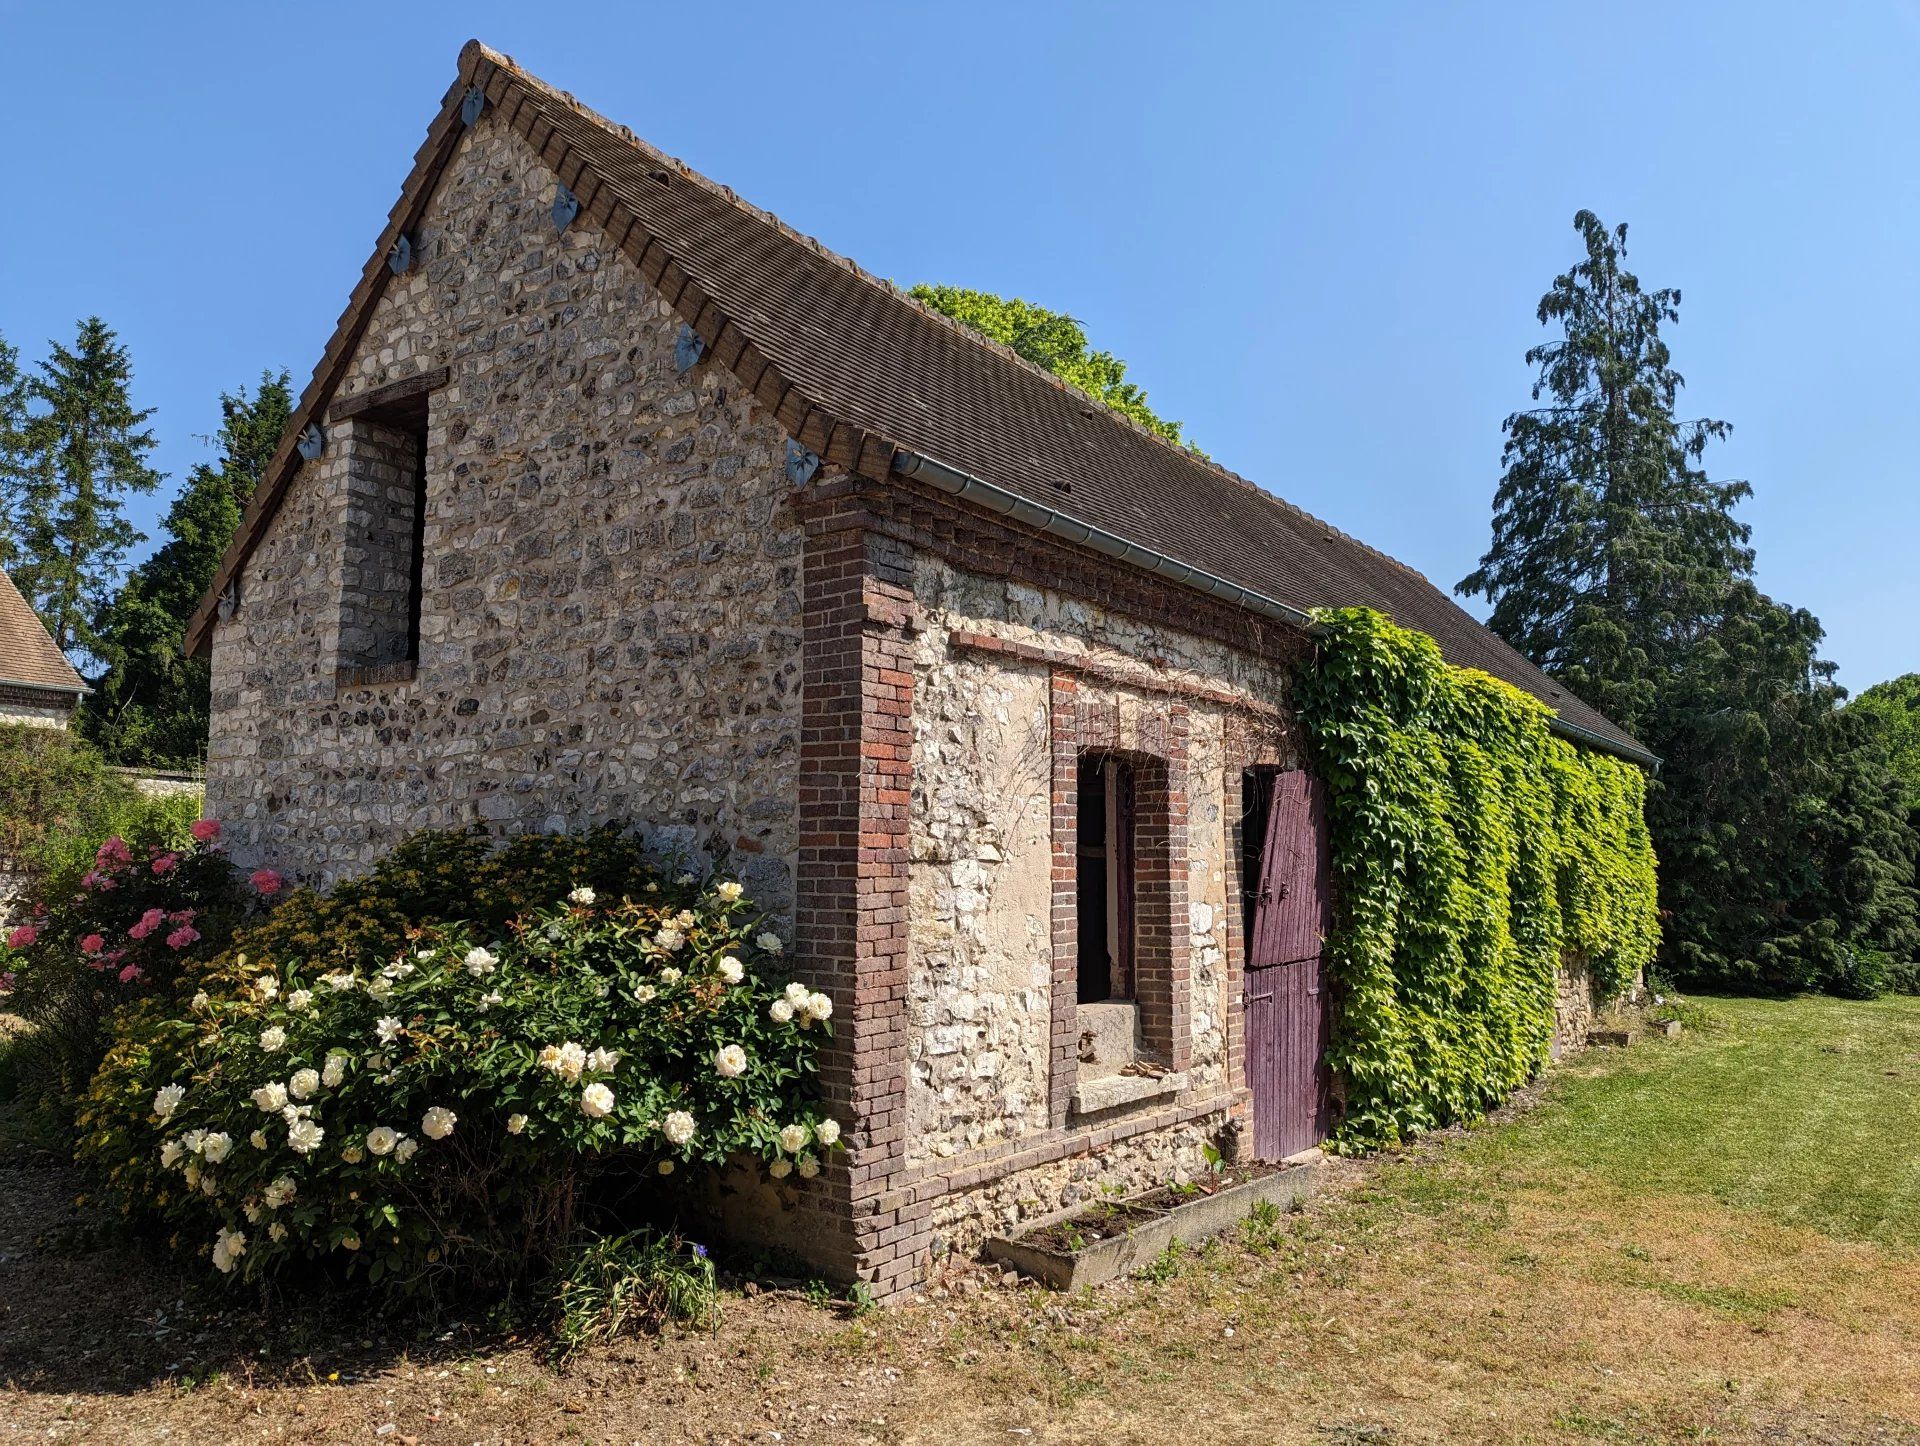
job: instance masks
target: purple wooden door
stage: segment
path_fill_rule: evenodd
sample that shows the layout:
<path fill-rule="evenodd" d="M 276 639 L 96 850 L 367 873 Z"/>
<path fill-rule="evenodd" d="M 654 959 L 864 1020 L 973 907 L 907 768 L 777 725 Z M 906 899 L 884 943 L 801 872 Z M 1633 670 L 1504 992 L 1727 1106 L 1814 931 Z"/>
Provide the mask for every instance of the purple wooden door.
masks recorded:
<path fill-rule="evenodd" d="M 1247 902 L 1248 938 L 1245 974 L 1246 1069 L 1253 1096 L 1254 1152 L 1257 1158 L 1275 1161 L 1317 1145 L 1331 1129 L 1331 1105 L 1325 1059 L 1330 1026 L 1329 997 L 1324 982 L 1321 952 L 1332 914 L 1328 878 L 1329 855 L 1325 784 L 1308 774 L 1296 771 L 1272 775 L 1257 886 Z"/>

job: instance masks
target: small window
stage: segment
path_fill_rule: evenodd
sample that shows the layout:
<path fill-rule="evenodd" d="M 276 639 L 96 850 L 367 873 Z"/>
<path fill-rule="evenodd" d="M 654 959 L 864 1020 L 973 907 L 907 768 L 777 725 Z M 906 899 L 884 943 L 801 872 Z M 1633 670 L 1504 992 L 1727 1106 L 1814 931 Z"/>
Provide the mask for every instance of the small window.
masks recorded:
<path fill-rule="evenodd" d="M 428 480 L 427 397 L 424 393 L 354 415 L 347 429 L 349 506 L 344 563 L 339 665 L 342 675 L 354 681 L 388 681 L 409 676 L 419 659 L 424 582 L 424 541 Z"/>
<path fill-rule="evenodd" d="M 1135 913 L 1136 893 L 1135 834 L 1136 799 L 1134 770 L 1125 759 L 1109 753 L 1089 752 L 1079 759 L 1076 858 L 1077 869 L 1078 1002 L 1086 1004 L 1134 998 Z"/>

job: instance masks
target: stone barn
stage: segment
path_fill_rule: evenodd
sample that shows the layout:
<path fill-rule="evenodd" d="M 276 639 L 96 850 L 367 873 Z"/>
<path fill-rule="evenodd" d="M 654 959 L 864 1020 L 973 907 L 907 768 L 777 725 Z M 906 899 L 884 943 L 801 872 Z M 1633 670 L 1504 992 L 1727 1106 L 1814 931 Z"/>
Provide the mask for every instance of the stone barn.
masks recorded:
<path fill-rule="evenodd" d="M 1436 637 L 1451 660 L 1501 676 L 1551 705 L 1568 736 L 1646 763 L 1640 745 L 1552 683 L 1414 572 L 1237 477 L 1159 439 L 943 318 L 473 42 L 190 634 L 213 663 L 208 799 L 239 856 L 324 881 L 360 870 L 411 830 L 481 823 L 503 834 L 625 820 L 737 873 L 790 937 L 797 969 L 834 997 L 836 1031 L 823 1083 L 851 1147 L 821 1178 L 744 1211 L 824 1268 L 887 1297 L 911 1286 L 939 1252 L 1107 1185 L 1159 1183 L 1231 1124 L 1249 1148 L 1274 1157 L 1309 1147 L 1327 1128 L 1318 950 L 1326 903 L 1320 787 L 1300 770 L 1288 675 L 1312 647 L 1311 608 L 1365 604 Z"/>

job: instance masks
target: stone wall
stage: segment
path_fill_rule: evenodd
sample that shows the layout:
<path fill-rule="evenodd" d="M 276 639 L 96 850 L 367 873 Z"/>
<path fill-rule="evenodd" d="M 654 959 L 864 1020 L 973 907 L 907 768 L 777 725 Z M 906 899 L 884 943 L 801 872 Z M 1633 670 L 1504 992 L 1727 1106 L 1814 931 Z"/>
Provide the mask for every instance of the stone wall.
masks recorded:
<path fill-rule="evenodd" d="M 46 694 L 22 690 L 0 690 L 0 725 L 22 724 L 61 729 L 68 729 L 78 698 L 74 695 Z"/>
<path fill-rule="evenodd" d="M 424 579 L 417 666 L 376 685 L 356 686 L 356 664 L 395 657 L 393 602 L 405 580 L 394 564 L 406 487 L 404 460 L 370 455 L 376 436 L 361 420 L 331 424 L 325 453 L 302 467 L 241 579 L 237 612 L 215 629 L 208 801 L 243 864 L 266 862 L 322 883 L 361 870 L 410 830 L 481 822 L 499 834 L 625 820 L 648 823 L 667 846 L 727 854 L 758 900 L 785 915 L 793 899 L 799 715 L 799 528 L 782 504 L 784 436 L 749 394 L 709 362 L 682 377 L 672 357 L 679 319 L 583 218 L 557 236 L 549 213 L 555 179 L 490 110 L 464 138 L 414 236 L 414 266 L 389 282 L 335 401 L 447 366 L 450 378 L 429 396 Z"/>
<path fill-rule="evenodd" d="M 1068 1127 L 1057 1072 L 1075 1065 L 1058 1057 L 1061 979 L 1057 930 L 1055 711 L 1067 706 L 1111 732 L 1111 745 L 1152 754 L 1156 733 L 1178 732 L 1182 877 L 1168 881 L 1177 909 L 1178 1020 L 1169 1022 L 1189 1098 L 1211 1097 L 1233 1088 L 1228 1021 L 1233 987 L 1227 966 L 1229 892 L 1239 869 L 1233 816 L 1240 808 L 1240 761 L 1229 759 L 1232 707 L 1209 696 L 1230 693 L 1271 707 L 1285 698 L 1285 672 L 1229 648 L 1014 581 L 970 575 L 928 554 L 918 563 L 910 886 L 908 1161 L 946 1161 Z M 956 636 L 1006 639 L 1030 655 L 990 653 L 954 644 Z M 1078 677 L 1071 703 L 1054 696 L 1051 677 L 1062 670 Z"/>

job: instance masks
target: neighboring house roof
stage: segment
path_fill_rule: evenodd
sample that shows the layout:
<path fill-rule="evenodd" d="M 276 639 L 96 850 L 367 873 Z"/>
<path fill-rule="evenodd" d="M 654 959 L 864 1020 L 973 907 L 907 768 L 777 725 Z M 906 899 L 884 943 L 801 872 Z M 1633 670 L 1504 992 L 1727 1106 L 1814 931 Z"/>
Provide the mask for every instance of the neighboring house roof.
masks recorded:
<path fill-rule="evenodd" d="M 0 686 L 69 694 L 77 696 L 91 691 L 54 641 L 34 609 L 4 572 L 0 572 Z"/>
<path fill-rule="evenodd" d="M 535 150 L 581 203 L 581 220 L 600 227 L 707 342 L 707 355 L 733 371 L 800 442 L 833 463 L 881 481 L 924 459 L 1302 614 L 1318 607 L 1369 606 L 1434 637 L 1450 661 L 1500 676 L 1556 709 L 1563 732 L 1644 763 L 1655 761 L 1634 739 L 1546 676 L 1416 572 L 1227 471 L 1154 436 L 999 346 L 914 301 L 519 69 L 510 59 L 469 41 L 461 66 L 351 301 L 189 634 L 196 649 L 206 642 L 215 598 L 249 553 L 297 466 L 292 441 L 309 420 L 318 420 L 385 284 L 387 251 L 418 219 L 459 138 L 461 101 L 470 86 Z"/>

